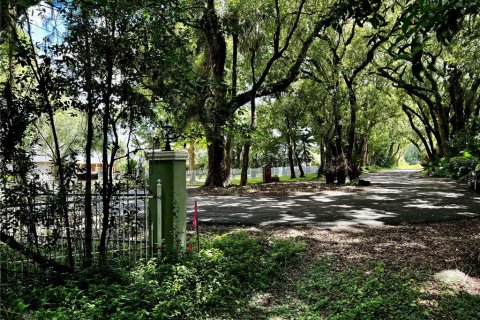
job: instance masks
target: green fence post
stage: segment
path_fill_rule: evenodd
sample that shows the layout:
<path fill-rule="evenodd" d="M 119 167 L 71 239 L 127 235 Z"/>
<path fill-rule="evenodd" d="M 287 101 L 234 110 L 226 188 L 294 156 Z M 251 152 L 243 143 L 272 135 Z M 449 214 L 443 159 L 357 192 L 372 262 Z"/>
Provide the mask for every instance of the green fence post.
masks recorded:
<path fill-rule="evenodd" d="M 149 188 L 153 197 L 149 199 L 150 224 L 152 225 L 152 232 L 151 236 L 154 247 L 154 251 L 159 252 L 160 250 L 168 252 L 184 249 L 186 244 L 186 161 L 189 155 L 185 152 L 173 151 L 150 150 L 145 152 L 149 162 Z"/>

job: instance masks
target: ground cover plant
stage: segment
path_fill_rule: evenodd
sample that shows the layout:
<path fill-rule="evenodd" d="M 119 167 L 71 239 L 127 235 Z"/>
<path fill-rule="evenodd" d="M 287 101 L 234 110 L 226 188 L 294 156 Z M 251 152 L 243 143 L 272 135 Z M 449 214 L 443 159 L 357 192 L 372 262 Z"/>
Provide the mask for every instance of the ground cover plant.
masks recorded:
<path fill-rule="evenodd" d="M 311 253 L 307 268 L 277 303 L 269 307 L 270 316 L 286 319 L 478 319 L 480 315 L 480 259 L 478 241 L 480 230 L 480 221 L 475 219 L 463 221 L 426 224 L 376 227 L 324 228 L 285 228 L 274 232 L 282 237 L 294 237 L 307 242 Z"/>
<path fill-rule="evenodd" d="M 154 260 L 130 270 L 123 270 L 113 267 L 108 270 L 91 269 L 64 281 L 45 286 L 39 283 L 21 284 L 6 291 L 2 296 L 2 319 L 14 319 L 24 317 L 38 319 L 196 319 L 477 319 L 480 315 L 480 266 L 478 240 L 480 220 L 473 219 L 464 221 L 399 226 L 334 228 L 316 227 L 249 228 L 228 226 L 209 226 L 202 229 L 201 254 L 189 253 L 176 259 Z M 195 238 L 190 238 L 192 248 L 196 248 Z"/>
<path fill-rule="evenodd" d="M 161 261 L 154 259 L 129 270 L 123 270 L 114 266 L 107 269 L 89 269 L 53 284 L 45 285 L 40 282 L 20 282 L 15 286 L 8 287 L 2 295 L 2 319 L 13 319 L 25 317 L 36 319 L 195 319 L 219 316 L 229 318 L 248 307 L 249 297 L 257 291 L 265 289 L 281 279 L 299 258 L 305 249 L 304 243 L 291 240 L 278 240 L 272 241 L 259 235 L 254 235 L 241 231 L 221 235 L 213 234 L 202 237 L 202 249 L 199 254 L 191 252 L 181 256 L 165 258 Z"/>
<path fill-rule="evenodd" d="M 340 270 L 335 260 L 331 258 L 326 258 L 317 263 L 295 286 L 294 296 L 290 297 L 295 303 L 287 303 L 275 310 L 280 315 L 308 319 L 324 318 L 329 319 L 425 319 L 429 313 L 428 309 L 424 308 L 416 302 L 423 296 L 417 289 L 414 280 L 407 275 L 387 272 L 382 263 L 377 262 L 356 266 L 350 266 L 344 270 Z"/>

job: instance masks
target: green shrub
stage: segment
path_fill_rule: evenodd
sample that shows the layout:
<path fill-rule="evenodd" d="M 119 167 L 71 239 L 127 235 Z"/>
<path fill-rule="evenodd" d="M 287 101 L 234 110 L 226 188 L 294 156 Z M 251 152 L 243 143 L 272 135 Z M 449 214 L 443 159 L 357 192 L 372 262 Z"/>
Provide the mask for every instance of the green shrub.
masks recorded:
<path fill-rule="evenodd" d="M 478 161 L 476 158 L 472 157 L 454 157 L 449 160 L 447 167 L 447 169 L 451 177 L 455 179 L 459 179 L 465 176 L 470 172 L 473 171 Z"/>
<path fill-rule="evenodd" d="M 448 165 L 449 159 L 447 158 L 442 158 L 433 162 L 427 163 L 429 173 L 433 176 L 436 177 L 450 177 L 450 173 L 448 169 Z"/>
<path fill-rule="evenodd" d="M 455 179 L 464 179 L 470 172 L 474 170 L 476 166 L 480 163 L 478 159 L 469 154 L 464 154 L 466 155 L 450 158 L 443 158 L 435 163 L 431 164 L 430 170 L 431 170 L 433 176 L 440 177 L 449 177 Z"/>

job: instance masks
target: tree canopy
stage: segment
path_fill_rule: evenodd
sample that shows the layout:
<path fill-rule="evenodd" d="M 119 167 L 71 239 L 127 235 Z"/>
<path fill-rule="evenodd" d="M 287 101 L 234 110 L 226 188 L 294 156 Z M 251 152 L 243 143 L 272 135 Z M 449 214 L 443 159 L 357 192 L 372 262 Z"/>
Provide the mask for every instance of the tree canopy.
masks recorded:
<path fill-rule="evenodd" d="M 46 147 L 55 165 L 60 185 L 60 200 L 74 174 L 73 163 L 77 153 L 85 157 L 87 182 L 91 176 L 89 158 L 95 150 L 102 155 L 104 222 L 108 221 L 108 204 L 115 189 L 113 175 L 115 164 L 122 159 L 130 163 L 130 157 L 141 150 L 162 146 L 161 127 L 168 121 L 173 124 L 180 139 L 190 144 L 190 154 L 194 155 L 196 141 L 203 141 L 208 157 L 206 187 L 229 186 L 231 167 L 242 167 L 242 184 L 246 184 L 248 167 L 272 163 L 289 166 L 293 177 L 297 166 L 302 176 L 304 163 L 319 162 L 319 175 L 325 175 L 327 182 L 357 180 L 364 165 L 391 166 L 398 162 L 401 154 L 408 152 L 410 158 L 432 162 L 466 153 L 479 157 L 479 117 L 480 109 L 477 47 L 479 40 L 478 1 L 450 0 L 446 1 L 420 0 L 384 1 L 375 0 L 298 1 L 234 1 L 192 0 L 158 1 L 104 0 L 2 1 L 0 19 L 1 158 L 3 183 L 10 183 L 17 178 L 25 183 L 33 168 L 32 155 Z M 86 183 L 85 202 L 90 203 L 91 183 Z M 51 29 L 53 19 L 58 29 Z"/>

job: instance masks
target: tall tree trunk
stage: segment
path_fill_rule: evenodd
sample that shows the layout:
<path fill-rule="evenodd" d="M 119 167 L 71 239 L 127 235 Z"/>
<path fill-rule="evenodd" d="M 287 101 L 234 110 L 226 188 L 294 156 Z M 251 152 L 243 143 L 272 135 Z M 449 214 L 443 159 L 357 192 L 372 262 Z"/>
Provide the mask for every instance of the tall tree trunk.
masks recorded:
<path fill-rule="evenodd" d="M 103 140 L 102 153 L 102 163 L 103 167 L 102 176 L 102 201 L 103 209 L 102 224 L 99 247 L 100 259 L 101 264 L 105 264 L 107 261 L 107 235 L 109 230 L 110 210 L 110 206 L 112 191 L 111 189 L 112 185 L 112 181 L 110 181 L 110 167 L 113 163 L 109 164 L 108 154 L 109 146 L 109 141 L 108 136 L 110 127 L 112 86 L 113 74 L 113 70 L 114 62 L 111 50 L 107 50 L 106 57 L 106 84 L 107 88 L 103 96 L 103 102 L 104 106 L 102 124 L 102 136 Z M 112 39 L 115 31 L 115 20 L 112 23 Z"/>
<path fill-rule="evenodd" d="M 59 141 L 55 123 L 54 119 L 54 115 L 51 106 L 49 106 L 48 115 L 53 137 L 54 143 L 55 158 L 54 161 L 57 168 L 59 180 L 59 198 L 60 200 L 59 207 L 61 215 L 63 216 L 66 234 L 67 242 L 67 263 L 70 268 L 74 269 L 73 250 L 73 246 L 71 237 L 70 222 L 68 211 L 67 196 L 67 188 L 66 183 L 65 170 L 61 155 Z"/>
<path fill-rule="evenodd" d="M 346 161 L 348 166 L 348 174 L 350 180 L 358 179 L 360 175 L 360 171 L 358 169 L 358 165 L 355 159 L 354 153 L 356 140 L 356 131 L 357 109 L 357 101 L 352 82 L 348 82 L 347 85 L 349 93 L 350 115 L 350 123 L 348 135 L 348 147 L 346 157 L 347 157 Z"/>
<path fill-rule="evenodd" d="M 295 170 L 294 165 L 293 153 L 293 149 L 290 136 L 288 134 L 287 137 L 287 143 L 288 157 L 290 169 L 291 175 L 290 173 L 290 178 L 292 179 L 296 178 Z"/>
<path fill-rule="evenodd" d="M 450 102 L 454 111 L 451 121 L 452 123 L 452 136 L 462 132 L 465 130 L 465 125 L 469 116 L 470 115 L 465 113 L 465 100 L 464 102 L 465 93 L 461 84 L 462 73 L 458 69 L 455 65 L 449 73 L 449 90 Z M 461 150 L 454 150 L 455 153 Z"/>
<path fill-rule="evenodd" d="M 249 159 L 250 145 L 250 141 L 246 141 L 244 144 L 243 148 L 242 157 L 242 165 L 241 170 L 240 185 L 242 186 L 246 186 L 248 178 Z"/>
<path fill-rule="evenodd" d="M 345 164 L 345 157 L 342 144 L 342 129 L 341 118 L 337 96 L 336 92 L 338 91 L 338 80 L 337 82 L 337 88 L 335 91 L 333 104 L 334 114 L 334 140 L 335 150 L 334 161 L 332 161 L 334 168 L 335 176 L 339 184 L 345 183 L 345 172 L 346 168 Z"/>
<path fill-rule="evenodd" d="M 301 158 L 300 160 L 299 156 L 297 152 L 294 152 L 297 163 L 299 170 L 300 174 L 300 178 L 304 178 L 305 176 L 305 175 L 302 165 Z"/>
<path fill-rule="evenodd" d="M 189 143 L 188 153 L 189 157 L 189 165 L 190 177 L 189 181 L 191 182 L 195 182 L 196 181 L 195 172 L 195 148 L 193 138 Z"/>
<path fill-rule="evenodd" d="M 335 151 L 335 145 L 332 141 L 333 139 L 326 139 L 324 140 L 325 148 L 325 166 L 323 174 L 324 174 L 326 181 L 327 184 L 332 184 L 335 182 L 336 174 L 336 163 L 335 165 L 336 160 L 334 155 Z"/>
<path fill-rule="evenodd" d="M 235 32 L 233 32 L 232 37 L 233 46 L 232 51 L 232 69 L 231 90 L 231 95 L 233 99 L 237 94 L 237 71 L 238 51 L 238 34 Z M 238 19 L 234 21 L 237 26 L 238 23 Z"/>
<path fill-rule="evenodd" d="M 305 177 L 304 170 L 303 170 L 300 158 L 298 154 L 296 142 L 294 137 L 291 137 L 292 141 L 293 149 L 293 153 L 299 169 L 301 179 Z"/>
<path fill-rule="evenodd" d="M 218 17 L 215 11 L 215 1 L 211 0 L 206 0 L 204 13 L 202 23 L 202 30 L 204 34 L 206 43 L 206 48 L 204 60 L 204 65 L 206 80 L 213 82 L 211 92 L 214 101 L 211 112 L 216 115 L 212 122 L 210 118 L 203 122 L 205 128 L 208 145 L 208 152 L 209 162 L 208 173 L 205 185 L 212 187 L 226 187 L 229 183 L 229 173 L 226 169 L 225 158 L 225 138 L 223 126 L 231 119 L 233 112 L 227 104 L 224 76 L 225 74 L 226 48 L 226 43 L 221 25 Z"/>
<path fill-rule="evenodd" d="M 86 161 L 86 172 L 85 195 L 84 199 L 85 203 L 85 253 L 84 266 L 88 267 L 92 265 L 93 259 L 92 253 L 93 249 L 93 227 L 92 196 L 92 172 L 91 163 L 92 151 L 93 129 L 93 111 L 89 105 L 87 115 L 87 132 L 85 153 Z"/>
<path fill-rule="evenodd" d="M 334 135 L 335 153 L 335 157 L 337 157 L 343 154 L 342 141 L 342 130 L 340 110 L 338 95 L 339 81 L 338 79 L 337 79 L 334 86 L 332 99 L 334 122 Z"/>
<path fill-rule="evenodd" d="M 91 162 L 93 139 L 94 134 L 93 125 L 94 107 L 92 97 L 92 69 L 90 55 L 90 43 L 87 35 L 85 40 L 86 48 L 86 64 L 85 77 L 87 88 L 87 131 L 85 152 L 86 164 L 86 172 L 85 195 L 84 199 L 85 203 L 85 253 L 84 266 L 88 267 L 92 265 L 93 259 L 92 253 L 93 249 L 93 230 L 92 196 L 92 173 Z"/>
<path fill-rule="evenodd" d="M 427 137 L 430 149 L 434 154 L 436 151 L 435 144 L 433 139 L 432 136 L 432 132 L 428 126 L 425 126 L 426 137 Z M 435 133 L 433 133 L 433 136 L 436 137 L 438 143 L 440 143 L 441 139 L 439 133 L 437 132 Z"/>
<path fill-rule="evenodd" d="M 232 49 L 232 68 L 231 91 L 231 99 L 237 95 L 237 72 L 238 50 L 238 35 L 235 30 L 232 35 L 233 48 Z M 232 159 L 233 136 L 230 131 L 227 133 L 226 148 L 225 170 L 230 173 L 232 166 Z M 238 18 L 234 18 L 233 21 L 234 26 L 237 27 L 238 25 Z"/>
<path fill-rule="evenodd" d="M 224 187 L 227 185 L 228 177 L 226 177 L 225 162 L 225 143 L 223 133 L 221 129 L 217 127 L 212 129 L 206 127 L 206 136 L 208 143 L 208 171 L 205 183 L 205 186 L 214 187 Z"/>
<path fill-rule="evenodd" d="M 247 134 L 246 141 L 244 145 L 242 166 L 241 175 L 240 185 L 244 187 L 247 183 L 247 176 L 249 164 L 249 155 L 251 143 L 251 133 L 255 130 L 256 110 L 255 100 L 256 92 L 255 69 L 255 51 L 251 49 L 251 58 L 250 62 L 251 68 L 252 86 L 251 107 L 251 119 L 249 131 Z"/>
<path fill-rule="evenodd" d="M 367 166 L 369 165 L 368 158 L 368 138 L 366 135 L 363 146 L 363 150 L 362 154 L 363 154 L 362 160 L 362 164 L 363 166 Z"/>
<path fill-rule="evenodd" d="M 225 171 L 228 172 L 228 176 L 230 179 L 230 175 L 232 164 L 232 150 L 233 138 L 231 133 L 229 132 L 227 135 L 226 139 L 225 152 Z"/>
<path fill-rule="evenodd" d="M 348 87 L 349 94 L 350 116 L 350 123 L 348 135 L 348 145 L 347 152 L 346 156 L 350 162 L 353 158 L 353 154 L 355 142 L 356 124 L 356 98 L 352 84 L 349 84 Z"/>
<path fill-rule="evenodd" d="M 292 139 L 290 132 L 290 121 L 287 114 L 285 114 L 286 128 L 287 150 L 289 163 L 291 175 L 290 176 L 291 179 L 296 178 L 295 170 L 294 165 L 294 151 Z"/>
<path fill-rule="evenodd" d="M 448 153 L 448 144 L 450 135 L 449 112 L 448 108 L 442 105 L 437 105 L 437 107 L 439 111 L 439 129 L 440 133 L 439 150 L 439 156 L 442 157 L 446 156 Z"/>
<path fill-rule="evenodd" d="M 236 168 L 240 168 L 241 167 L 242 151 L 242 147 L 243 146 L 239 145 L 236 147 L 236 151 L 235 166 Z"/>
<path fill-rule="evenodd" d="M 319 167 L 317 173 L 317 178 L 320 178 L 324 173 L 326 168 L 325 167 L 325 152 L 324 148 L 323 139 L 320 139 L 319 144 L 319 148 L 320 160 Z"/>
<path fill-rule="evenodd" d="M 109 179 L 109 171 L 108 148 L 109 144 L 108 137 L 109 128 L 110 108 L 110 97 L 105 97 L 109 101 L 104 101 L 105 107 L 103 117 L 102 134 L 103 138 L 102 155 L 102 215 L 102 224 L 99 247 L 100 259 L 101 263 L 105 265 L 107 258 L 107 246 L 106 242 L 107 238 L 107 233 L 109 228 L 110 206 L 110 191 L 108 190 L 110 186 Z"/>

